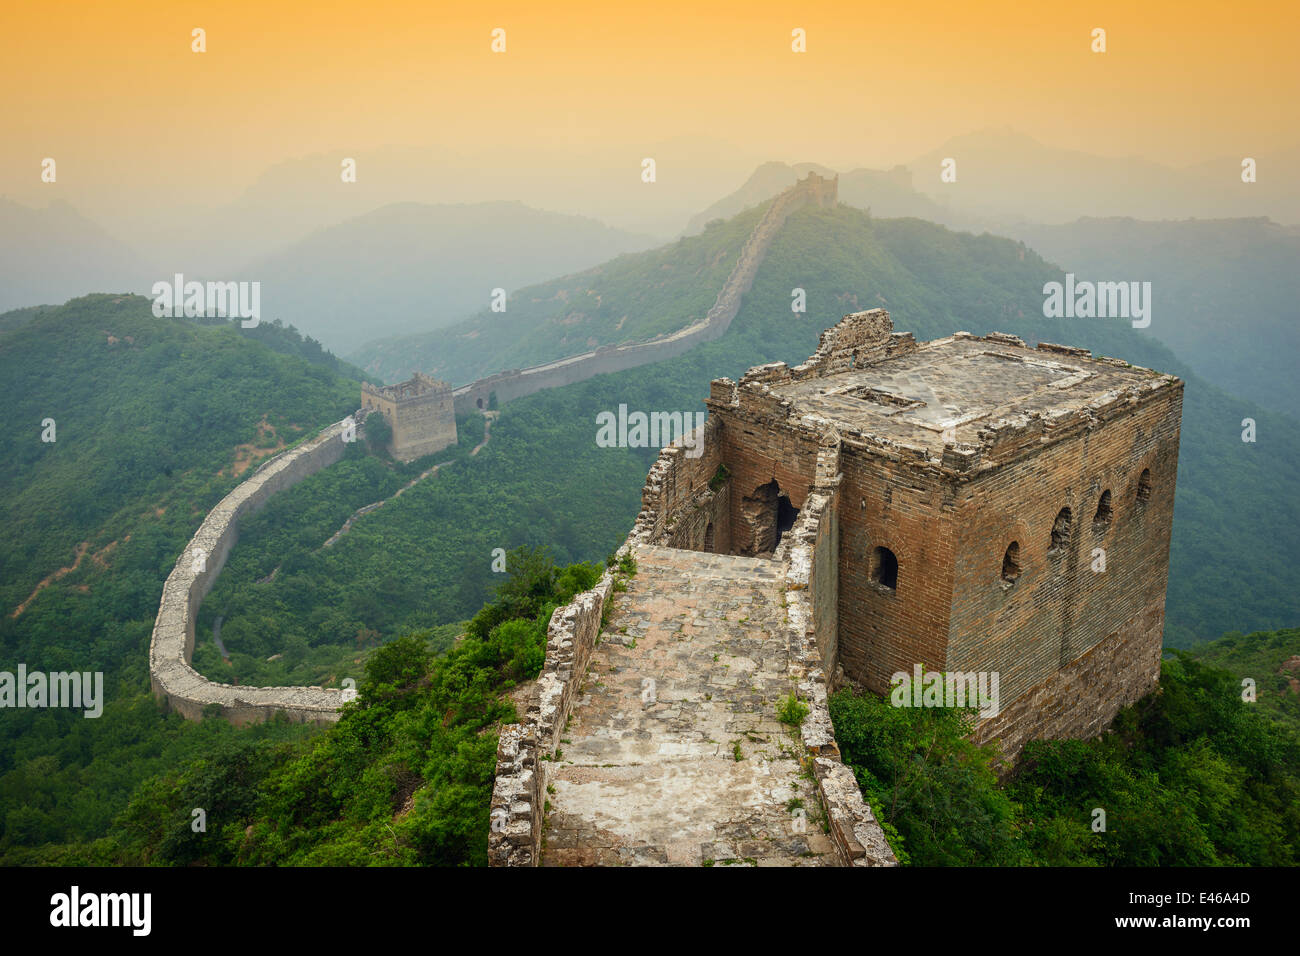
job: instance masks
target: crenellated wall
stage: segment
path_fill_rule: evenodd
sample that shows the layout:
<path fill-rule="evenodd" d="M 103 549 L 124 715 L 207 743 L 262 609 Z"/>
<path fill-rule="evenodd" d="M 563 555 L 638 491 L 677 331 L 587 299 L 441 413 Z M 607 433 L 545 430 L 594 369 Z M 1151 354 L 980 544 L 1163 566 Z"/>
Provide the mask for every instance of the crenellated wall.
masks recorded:
<path fill-rule="evenodd" d="M 206 707 L 215 706 L 221 715 L 237 726 L 260 721 L 282 710 L 294 721 L 324 723 L 338 720 L 338 709 L 344 701 L 344 691 L 314 687 L 246 687 L 210 682 L 190 666 L 195 640 L 195 619 L 202 600 L 210 591 L 238 537 L 239 519 L 261 508 L 273 494 L 340 460 L 346 450 L 345 433 L 363 441 L 365 426 L 343 420 L 324 429 L 319 435 L 268 460 L 211 510 L 179 558 L 164 587 L 150 646 L 151 683 L 154 695 L 164 706 L 190 720 L 202 720 Z"/>

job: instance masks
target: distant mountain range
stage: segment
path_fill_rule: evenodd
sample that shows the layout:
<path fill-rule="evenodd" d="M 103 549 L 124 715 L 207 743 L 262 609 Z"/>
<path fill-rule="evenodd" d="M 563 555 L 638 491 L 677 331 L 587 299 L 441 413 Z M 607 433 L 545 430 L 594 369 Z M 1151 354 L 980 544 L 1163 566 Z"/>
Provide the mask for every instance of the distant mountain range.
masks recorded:
<path fill-rule="evenodd" d="M 1271 409 L 1295 416 L 1300 409 L 1300 378 L 1294 371 L 1300 349 L 1300 227 L 1283 227 L 1264 218 L 1149 222 L 1127 219 L 1083 219 L 1063 225 L 1013 225 L 1006 232 L 1076 274 L 1079 280 L 1144 281 L 1152 282 L 1152 316 L 1147 332 L 1167 344 L 1178 356 L 1216 385 Z"/>
<path fill-rule="evenodd" d="M 148 267 L 132 249 L 83 216 L 68 203 L 56 199 L 43 208 L 33 208 L 0 197 L 0 311 L 45 304 L 62 303 L 74 297 L 107 289 L 117 291 L 139 291 L 148 278 Z"/>
<path fill-rule="evenodd" d="M 512 292 L 661 244 L 650 235 L 514 201 L 447 204 L 430 198 L 510 193 L 563 200 L 554 208 L 609 209 L 608 222 L 654 222 L 666 230 L 690 198 L 714 189 L 724 174 L 706 164 L 698 178 L 681 174 L 701 161 L 698 143 L 664 143 L 656 147 L 661 182 L 618 185 L 624 157 L 601 152 L 584 171 L 533 170 L 505 180 L 500 169 L 479 168 L 467 159 L 390 146 L 363 155 L 356 184 L 338 182 L 339 156 L 320 154 L 276 164 L 233 202 L 207 207 L 137 211 L 104 229 L 63 201 L 39 209 L 0 199 L 0 310 L 53 303 L 102 288 L 147 293 L 153 283 L 179 273 L 198 280 L 260 280 L 264 315 L 294 324 L 339 354 L 350 353 L 375 369 L 374 341 L 437 331 L 483 309 L 495 287 Z M 1158 283 L 1164 317 L 1150 331 L 1178 349 L 1214 382 L 1267 403 L 1250 357 L 1237 356 L 1239 340 L 1225 350 L 1193 328 L 1211 329 L 1205 317 L 1218 310 L 1241 313 L 1259 344 L 1260 362 L 1276 364 L 1291 347 L 1287 286 L 1268 282 L 1294 248 L 1285 230 L 1257 230 L 1248 250 L 1235 254 L 1245 227 L 1209 224 L 1182 228 L 1178 255 L 1164 260 L 1153 246 L 1170 227 L 1135 223 L 1122 238 L 1111 229 L 1064 225 L 1082 217 L 1119 215 L 1153 220 L 1211 216 L 1300 222 L 1297 151 L 1258 157 L 1259 182 L 1240 183 L 1240 157 L 1227 157 L 1178 170 L 1138 158 L 1114 158 L 1049 147 L 1012 130 L 984 130 L 953 138 L 904 166 L 878 170 L 855 168 L 838 173 L 840 199 L 879 218 L 915 217 L 960 229 L 1016 236 L 1073 271 L 1126 269 Z M 810 171 L 836 175 L 827 165 L 771 162 L 758 166 L 739 187 L 684 221 L 687 237 L 760 204 Z M 579 336 L 570 313 L 558 335 L 568 353 L 595 336 Z M 643 303 L 628 305 L 629 322 L 668 323 L 666 315 L 643 316 Z M 948 157 L 957 162 L 957 182 L 939 182 L 939 162 Z M 461 361 L 451 354 L 420 357 L 420 363 L 454 369 Z M 497 315 L 497 327 L 513 326 L 518 317 Z M 132 246 L 113 235 L 118 228 L 135 237 Z M 589 325 L 594 311 L 585 308 L 578 325 Z M 484 363 L 467 362 L 462 370 L 477 373 Z M 527 357 L 510 357 L 505 364 L 527 364 Z"/>
<path fill-rule="evenodd" d="M 1300 224 L 1300 148 L 1269 154 L 1228 155 L 1185 167 L 1173 167 L 1137 157 L 1111 157 L 1043 145 L 1031 137 L 1010 129 L 987 129 L 956 137 L 907 163 L 917 189 L 964 217 L 981 217 L 992 224 L 1018 220 L 1041 223 L 1060 223 L 1083 217 L 1127 216 L 1141 219 L 1230 218 L 1267 216 L 1281 223 Z M 1246 155 L 1257 160 L 1257 181 L 1249 184 L 1241 182 L 1241 162 Z M 957 179 L 947 184 L 940 179 L 941 161 L 955 159 Z"/>
<path fill-rule="evenodd" d="M 1179 169 L 1137 157 L 1111 157 L 1042 145 L 1031 137 L 1009 129 L 989 129 L 954 137 L 924 154 L 885 171 L 860 168 L 839 171 L 839 199 L 881 217 L 914 216 L 958 228 L 1007 234 L 1012 223 L 1062 223 L 1085 217 L 1127 217 L 1146 220 L 1268 217 L 1280 223 L 1300 224 L 1300 148 L 1256 157 L 1257 182 L 1241 182 L 1241 156 L 1226 156 Z M 832 177 L 837 171 L 822 164 L 770 162 L 760 165 L 741 186 L 690 219 L 685 232 L 698 233 L 708 221 L 729 217 L 782 191 L 811 171 Z M 941 162 L 955 160 L 956 181 L 940 181 Z"/>
<path fill-rule="evenodd" d="M 153 284 L 179 272 L 192 281 L 245 280 L 261 282 L 262 317 L 291 323 L 339 354 L 375 337 L 442 327 L 489 304 L 493 288 L 508 290 L 583 269 L 624 252 L 647 249 L 658 240 L 613 228 L 588 218 L 538 210 L 517 202 L 446 204 L 394 203 L 316 231 L 244 266 L 212 272 L 201 264 L 222 259 L 210 251 L 191 259 L 180 249 L 166 261 L 145 259 L 60 201 L 38 210 L 0 199 L 0 311 L 53 303 L 101 289 L 148 294 Z"/>
<path fill-rule="evenodd" d="M 624 232 L 587 218 L 537 210 L 516 201 L 452 205 L 394 204 L 321 230 L 247 267 L 242 276 L 261 281 L 264 313 L 294 325 L 340 355 L 373 338 L 418 330 L 437 330 L 489 304 L 496 287 L 512 293 L 520 287 L 583 269 L 625 252 L 644 250 L 657 243 L 653 238 Z"/>

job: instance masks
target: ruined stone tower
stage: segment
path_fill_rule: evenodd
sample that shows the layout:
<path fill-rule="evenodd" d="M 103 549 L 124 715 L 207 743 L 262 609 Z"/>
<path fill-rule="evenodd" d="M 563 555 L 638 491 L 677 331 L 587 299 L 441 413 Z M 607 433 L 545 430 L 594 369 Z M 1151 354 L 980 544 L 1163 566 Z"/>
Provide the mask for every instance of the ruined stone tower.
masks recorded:
<path fill-rule="evenodd" d="M 838 202 L 838 175 L 830 178 L 823 177 L 816 173 L 810 171 L 804 179 L 799 181 L 794 189 L 795 192 L 802 192 L 812 204 L 822 208 L 834 208 Z"/>
<path fill-rule="evenodd" d="M 397 460 L 410 461 L 456 443 L 457 435 L 452 391 L 449 385 L 417 372 L 410 380 L 399 384 L 377 387 L 362 383 L 362 409 L 381 412 L 392 428 L 392 439 L 387 449 Z"/>
<path fill-rule="evenodd" d="M 850 315 L 823 335 L 817 353 L 795 369 L 779 363 L 751 369 L 738 384 L 725 378 L 712 382 L 703 456 L 692 461 L 670 447 L 651 472 L 640 529 L 645 541 L 672 547 L 756 556 L 784 554 L 801 532 L 800 511 L 814 508 L 818 516 L 810 586 L 816 636 L 827 671 L 881 693 L 889 692 L 892 674 L 924 669 L 999 674 L 999 710 L 977 725 L 977 740 L 1000 739 L 1009 757 L 1033 737 L 1090 737 L 1103 730 L 1118 710 L 1146 693 L 1158 680 L 1182 401 L 1181 380 L 1074 348 L 1044 344 L 1032 350 L 1014 336 L 997 333 L 978 338 L 965 332 L 923 344 L 895 331 L 884 309 Z"/>

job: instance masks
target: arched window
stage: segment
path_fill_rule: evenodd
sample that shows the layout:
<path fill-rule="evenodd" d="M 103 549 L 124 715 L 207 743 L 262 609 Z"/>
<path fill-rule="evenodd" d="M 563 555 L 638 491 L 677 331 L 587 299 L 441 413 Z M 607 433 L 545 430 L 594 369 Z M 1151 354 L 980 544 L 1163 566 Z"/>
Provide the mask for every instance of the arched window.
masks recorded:
<path fill-rule="evenodd" d="M 1152 489 L 1152 481 L 1150 469 L 1144 469 L 1141 473 L 1138 483 L 1136 499 L 1139 502 L 1146 502 L 1150 500 Z"/>
<path fill-rule="evenodd" d="M 1069 548 L 1072 523 L 1072 512 L 1068 506 L 1060 510 L 1054 522 L 1051 534 L 1049 553 L 1063 553 Z"/>
<path fill-rule="evenodd" d="M 1013 541 L 1008 546 L 1004 554 L 1001 573 L 1001 581 L 1012 585 L 1022 572 L 1019 556 L 1019 542 Z"/>
<path fill-rule="evenodd" d="M 1099 499 L 1096 512 L 1093 519 L 1093 526 L 1095 531 L 1103 531 L 1110 525 L 1113 515 L 1111 490 L 1107 489 L 1102 494 Z"/>
<path fill-rule="evenodd" d="M 871 565 L 871 579 L 877 584 L 892 590 L 897 588 L 898 568 L 898 562 L 896 556 L 889 548 L 878 547 L 874 550 Z"/>

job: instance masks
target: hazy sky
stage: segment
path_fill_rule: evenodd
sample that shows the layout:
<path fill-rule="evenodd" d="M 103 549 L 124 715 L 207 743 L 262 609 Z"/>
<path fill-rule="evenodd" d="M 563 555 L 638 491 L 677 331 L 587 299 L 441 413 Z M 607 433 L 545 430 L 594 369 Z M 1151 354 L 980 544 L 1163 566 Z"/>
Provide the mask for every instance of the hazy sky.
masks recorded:
<path fill-rule="evenodd" d="M 527 169 L 532 178 L 595 163 L 626 163 L 634 185 L 642 155 L 665 141 L 696 144 L 689 161 L 700 175 L 744 175 L 757 160 L 815 161 L 843 169 L 903 163 L 954 136 L 986 127 L 1012 126 L 1047 144 L 1115 156 L 1136 154 L 1178 167 L 1222 155 L 1259 155 L 1296 144 L 1296 4 L 1280 2 L 941 2 L 739 3 L 711 12 L 701 3 L 497 3 L 481 14 L 463 3 L 97 2 L 5 4 L 0 16 L 0 119 L 0 194 L 30 202 L 51 196 L 39 181 L 41 158 L 56 157 L 62 198 L 94 206 L 231 200 L 278 161 L 323 152 L 357 154 L 394 143 L 456 152 L 487 172 Z M 1090 52 L 1092 28 L 1107 29 L 1107 53 Z M 791 53 L 791 29 L 807 30 L 807 54 Z M 507 53 L 490 52 L 492 28 L 506 28 Z M 192 28 L 206 29 L 207 53 L 191 53 Z"/>

